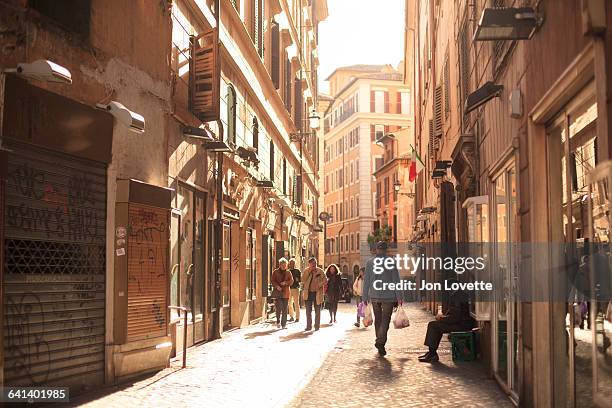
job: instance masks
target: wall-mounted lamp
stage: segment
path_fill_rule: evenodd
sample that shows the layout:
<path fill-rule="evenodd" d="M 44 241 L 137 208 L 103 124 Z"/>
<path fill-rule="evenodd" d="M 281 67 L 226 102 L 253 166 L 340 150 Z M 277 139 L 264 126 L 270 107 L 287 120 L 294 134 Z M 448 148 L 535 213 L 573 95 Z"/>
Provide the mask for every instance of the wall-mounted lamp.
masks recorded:
<path fill-rule="evenodd" d="M 395 193 L 399 195 L 403 195 L 413 198 L 415 197 L 415 193 L 413 192 L 400 192 L 401 186 L 401 185 L 400 181 L 396 179 L 393 184 L 393 186 Z"/>
<path fill-rule="evenodd" d="M 225 142 L 220 140 L 209 140 L 204 142 L 203 141 L 202 146 L 205 150 L 213 152 L 231 152 L 232 150 L 230 146 Z"/>
<path fill-rule="evenodd" d="M 71 73 L 68 69 L 53 62 L 48 60 L 40 59 L 42 60 L 37 60 L 31 63 L 18 63 L 17 68 L 5 69 L 4 73 L 14 73 L 28 79 L 34 79 L 43 81 L 70 84 L 72 83 Z"/>
<path fill-rule="evenodd" d="M 124 105 L 116 101 L 111 101 L 108 105 L 98 104 L 95 106 L 99 109 L 106 110 L 112 115 L 121 123 L 126 126 L 132 131 L 136 133 L 143 133 L 145 130 L 145 120 L 143 116 L 126 108 Z"/>
<path fill-rule="evenodd" d="M 255 182 L 255 186 L 260 188 L 271 189 L 275 186 L 271 180 L 263 179 L 265 180 L 256 180 Z"/>
<path fill-rule="evenodd" d="M 185 137 L 207 140 L 212 140 L 214 136 L 212 132 L 207 129 L 203 128 L 199 128 L 187 126 L 182 128 L 182 132 Z"/>
<path fill-rule="evenodd" d="M 483 11 L 473 38 L 474 41 L 524 40 L 530 39 L 543 22 L 543 17 L 539 14 L 531 7 L 523 7 L 521 8 L 485 8 Z"/>
<path fill-rule="evenodd" d="M 310 128 L 314 130 L 315 130 L 319 129 L 320 125 L 320 116 L 317 111 L 314 108 L 313 111 L 312 109 L 308 118 L 310 122 Z"/>
<path fill-rule="evenodd" d="M 420 214 L 428 214 L 433 213 L 438 209 L 434 206 L 428 206 L 430 207 L 425 207 L 420 210 L 419 213 Z"/>
<path fill-rule="evenodd" d="M 503 85 L 497 85 L 490 81 L 488 81 L 481 87 L 472 93 L 468 95 L 466 99 L 465 106 L 465 114 L 469 113 L 490 100 L 496 97 L 500 96 L 503 89 Z"/>

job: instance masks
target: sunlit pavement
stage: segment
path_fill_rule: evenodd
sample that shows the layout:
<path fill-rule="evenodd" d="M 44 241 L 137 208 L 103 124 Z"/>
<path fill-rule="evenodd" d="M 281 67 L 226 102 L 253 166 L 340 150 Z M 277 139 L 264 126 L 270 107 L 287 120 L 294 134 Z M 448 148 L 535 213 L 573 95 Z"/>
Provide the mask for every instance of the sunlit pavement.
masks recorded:
<path fill-rule="evenodd" d="M 400 330 L 390 329 L 387 358 L 380 358 L 373 347 L 374 337 L 373 330 L 353 327 L 355 306 L 340 304 L 337 323 L 330 327 L 327 311 L 322 311 L 322 327 L 318 332 L 303 333 L 305 322 L 289 324 L 286 330 L 276 329 L 275 325 L 265 323 L 224 334 L 223 338 L 191 349 L 188 354 L 188 367 L 180 370 L 180 362 L 154 376 L 123 388 L 109 388 L 77 399 L 73 403 L 90 407 L 130 407 L 134 406 L 175 407 L 191 406 L 226 407 L 336 406 L 340 407 L 383 406 L 455 406 L 510 407 L 508 400 L 477 363 L 454 364 L 451 360 L 447 342 L 442 345 L 440 363 L 432 365 L 419 363 L 415 357 L 423 352 L 422 341 L 429 316 L 416 305 L 408 306 L 411 328 Z"/>
<path fill-rule="evenodd" d="M 331 352 L 317 373 L 309 383 L 288 406 L 295 407 L 430 407 L 513 407 L 508 398 L 488 376 L 482 366 L 476 362 L 453 363 L 449 344 L 445 335 L 439 350 L 440 361 L 434 364 L 420 363 L 416 358 L 427 350 L 423 343 L 427 323 L 433 318 L 416 304 L 411 304 L 406 307 L 411 324 L 409 328 L 398 330 L 391 328 L 388 335 L 387 354 L 384 358 L 378 357 L 374 344 L 373 328 L 359 329 L 353 327 Z"/>

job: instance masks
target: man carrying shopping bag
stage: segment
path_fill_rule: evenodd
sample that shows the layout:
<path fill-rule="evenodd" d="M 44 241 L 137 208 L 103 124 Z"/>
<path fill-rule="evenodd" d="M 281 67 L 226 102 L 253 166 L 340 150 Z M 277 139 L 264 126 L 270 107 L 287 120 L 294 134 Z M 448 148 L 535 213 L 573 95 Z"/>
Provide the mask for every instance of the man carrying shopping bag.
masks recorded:
<path fill-rule="evenodd" d="M 393 310 L 398 304 L 402 304 L 402 290 L 394 290 L 376 289 L 374 286 L 375 281 L 379 281 L 375 287 L 382 288 L 391 283 L 398 284 L 400 281 L 399 273 L 393 262 L 393 267 L 389 268 L 386 267 L 387 249 L 387 243 L 382 241 L 376 244 L 376 257 L 367 262 L 362 291 L 362 299 L 366 304 L 371 301 L 374 315 L 374 322 L 376 337 L 375 346 L 378 350 L 379 356 L 386 356 L 386 351 L 385 347 L 387 340 L 387 335 Z M 381 273 L 379 269 L 375 272 L 375 264 L 378 266 L 383 265 Z"/>

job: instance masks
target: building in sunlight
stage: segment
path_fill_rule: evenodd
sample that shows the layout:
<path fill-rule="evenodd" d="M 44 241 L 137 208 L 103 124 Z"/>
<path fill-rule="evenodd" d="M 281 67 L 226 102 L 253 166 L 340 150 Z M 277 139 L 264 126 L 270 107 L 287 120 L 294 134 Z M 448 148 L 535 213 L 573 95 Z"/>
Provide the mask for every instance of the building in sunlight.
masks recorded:
<path fill-rule="evenodd" d="M 325 252 L 325 264 L 337 263 L 344 274 L 351 278 L 366 262 L 371 253 L 368 243 L 383 228 L 377 218 L 378 213 L 383 211 L 382 204 L 387 205 L 393 193 L 393 179 L 395 172 L 378 181 L 373 177 L 374 172 L 382 168 L 384 157 L 383 138 L 393 132 L 410 128 L 410 119 L 406 113 L 409 109 L 410 91 L 403 81 L 403 74 L 390 65 L 354 65 L 337 68 L 328 78 L 332 100 L 325 112 L 323 121 L 324 153 L 322 179 L 324 202 L 323 210 L 332 216 L 327 225 Z M 406 147 L 402 141 L 402 148 Z"/>
<path fill-rule="evenodd" d="M 487 298 L 477 295 L 471 303 L 472 316 L 479 322 L 479 358 L 483 360 L 500 386 L 518 406 L 608 406 L 612 394 L 611 357 L 612 315 L 606 313 L 611 298 L 596 300 L 604 286 L 610 288 L 610 212 L 606 186 L 610 181 L 611 156 L 609 123 L 610 51 L 603 45 L 611 35 L 605 23 L 611 21 L 612 10 L 601 2 L 554 1 L 550 0 L 521 2 L 505 1 L 406 1 L 407 34 L 416 44 L 405 56 L 414 68 L 416 147 L 426 166 L 417 179 L 415 239 L 447 249 L 456 248 L 457 243 L 492 243 L 487 269 L 478 277 L 497 284 L 497 297 Z M 587 296 L 574 279 L 576 274 L 590 271 L 606 275 L 601 282 L 592 274 Z M 590 244 L 606 244 L 599 254 L 607 265 L 589 266 Z M 424 306 L 434 313 L 445 300 L 432 291 L 423 298 Z M 429 282 L 441 278 L 432 270 L 426 272 Z"/>
<path fill-rule="evenodd" d="M 9 0 L 0 2 L 0 130 L 0 206 L 0 263 L 3 267 L 1 300 L 5 334 L 0 339 L 0 385 L 71 386 L 70 395 L 167 367 L 169 358 L 194 344 L 218 338 L 224 330 L 263 321 L 270 311 L 270 275 L 280 257 L 295 257 L 302 268 L 307 257 L 318 253 L 318 210 L 317 67 L 318 23 L 327 18 L 327 0 L 296 1 L 262 0 L 74 1 L 66 2 Z"/>

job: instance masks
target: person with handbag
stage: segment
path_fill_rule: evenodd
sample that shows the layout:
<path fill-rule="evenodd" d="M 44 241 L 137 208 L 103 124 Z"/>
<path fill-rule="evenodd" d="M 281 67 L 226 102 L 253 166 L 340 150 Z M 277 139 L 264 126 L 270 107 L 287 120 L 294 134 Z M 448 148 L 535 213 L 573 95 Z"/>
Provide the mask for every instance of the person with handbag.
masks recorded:
<path fill-rule="evenodd" d="M 286 328 L 288 307 L 288 302 L 290 295 L 290 287 L 293 282 L 293 277 L 291 273 L 288 269 L 288 262 L 284 257 L 279 260 L 279 266 L 273 272 L 271 279 L 273 287 L 272 297 L 275 299 L 276 319 L 278 329 L 279 328 Z"/>
<path fill-rule="evenodd" d="M 361 268 L 357 277 L 356 277 L 352 287 L 356 300 L 357 307 L 359 308 L 359 305 L 362 299 L 363 286 L 363 282 L 364 268 Z M 360 319 L 359 310 L 358 308 L 356 316 L 357 321 L 354 325 L 359 328 L 360 326 Z"/>
<path fill-rule="evenodd" d="M 314 307 L 315 315 L 315 321 L 314 325 L 315 331 L 320 329 L 320 320 L 321 304 L 323 303 L 324 295 L 324 287 L 327 280 L 323 270 L 317 266 L 317 259 L 313 257 L 308 260 L 308 267 L 304 270 L 302 278 L 303 285 L 302 294 L 303 299 L 306 305 L 306 311 L 307 323 L 305 331 L 309 331 L 312 330 L 312 310 Z"/>
<path fill-rule="evenodd" d="M 388 257 L 387 252 L 388 245 L 385 241 L 381 241 L 376 244 L 376 257 L 367 261 L 363 285 L 362 299 L 366 305 L 371 301 L 374 317 L 374 323 L 376 338 L 375 345 L 381 357 L 386 355 L 386 351 L 385 347 L 387 340 L 387 334 L 389 327 L 393 310 L 398 305 L 403 303 L 403 292 L 400 290 L 395 290 L 377 289 L 376 287 L 384 288 L 391 284 L 396 284 L 400 282 L 400 278 L 398 270 L 393 262 L 393 267 L 386 267 Z M 382 272 L 375 272 L 374 264 L 385 265 Z M 380 285 L 374 285 L 375 281 L 379 281 Z"/>

